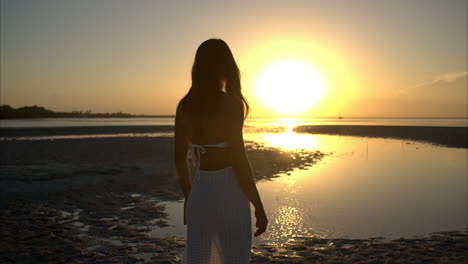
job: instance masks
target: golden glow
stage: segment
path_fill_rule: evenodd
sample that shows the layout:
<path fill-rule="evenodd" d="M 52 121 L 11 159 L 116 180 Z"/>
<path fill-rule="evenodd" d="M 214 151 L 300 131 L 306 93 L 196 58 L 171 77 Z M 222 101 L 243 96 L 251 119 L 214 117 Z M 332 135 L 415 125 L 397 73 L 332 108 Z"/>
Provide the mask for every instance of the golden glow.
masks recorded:
<path fill-rule="evenodd" d="M 296 114 L 305 110 L 315 103 L 321 97 L 323 90 L 323 83 L 316 70 L 304 62 L 296 61 L 283 61 L 271 65 L 264 70 L 257 79 L 256 86 L 256 90 L 259 98 L 265 102 L 272 110 L 287 114 Z"/>
<path fill-rule="evenodd" d="M 258 139 L 259 141 L 266 142 L 268 146 L 277 147 L 285 150 L 304 149 L 310 150 L 314 150 L 318 149 L 318 143 L 314 135 L 306 134 L 298 134 L 293 132 L 293 128 L 298 124 L 298 119 L 294 118 L 283 118 L 280 123 L 278 123 L 279 126 L 283 126 L 285 129 L 285 133 L 269 134 L 260 134 Z"/>
<path fill-rule="evenodd" d="M 355 82 L 351 68 L 346 61 L 344 55 L 338 53 L 339 48 L 327 43 L 321 43 L 316 39 L 306 39 L 296 36 L 281 36 L 277 38 L 271 37 L 248 50 L 242 52 L 239 63 L 243 73 L 242 79 L 245 95 L 251 104 L 253 116 L 274 117 L 301 117 L 324 116 L 337 116 L 342 112 L 342 108 L 349 99 L 353 97 L 356 89 Z"/>
<path fill-rule="evenodd" d="M 285 133 L 293 133 L 293 128 L 299 124 L 298 119 L 296 118 L 284 118 L 280 119 L 280 122 L 282 122 L 278 125 L 285 127 Z"/>
<path fill-rule="evenodd" d="M 301 208 L 297 208 L 298 202 L 295 198 L 293 201 L 289 201 L 291 205 L 286 204 L 278 207 L 275 213 L 272 218 L 274 220 L 269 232 L 271 236 L 276 238 L 283 239 L 290 237 L 295 234 L 300 233 L 304 230 L 304 212 Z"/>

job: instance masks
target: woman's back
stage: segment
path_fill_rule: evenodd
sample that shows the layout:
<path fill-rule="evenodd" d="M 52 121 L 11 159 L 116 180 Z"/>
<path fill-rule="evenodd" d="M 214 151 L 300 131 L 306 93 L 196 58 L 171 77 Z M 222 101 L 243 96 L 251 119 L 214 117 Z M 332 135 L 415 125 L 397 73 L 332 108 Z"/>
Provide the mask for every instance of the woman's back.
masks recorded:
<path fill-rule="evenodd" d="M 179 106 L 183 119 L 183 128 L 191 144 L 204 145 L 210 145 L 223 144 L 228 147 L 214 147 L 206 146 L 207 151 L 204 155 L 200 157 L 200 169 L 209 171 L 221 169 L 233 165 L 230 159 L 228 131 L 231 125 L 234 108 L 236 98 L 223 93 L 218 98 L 219 101 L 213 106 L 211 112 L 198 117 L 194 113 L 197 106 L 196 98 L 190 97 L 189 95 L 182 100 Z M 238 99 L 238 104 L 242 102 Z"/>
<path fill-rule="evenodd" d="M 198 116 L 194 113 L 197 106 L 195 99 L 189 95 L 181 101 L 181 107 L 182 113 L 185 123 L 185 129 L 188 137 L 193 144 L 214 144 L 226 141 L 227 139 L 228 113 L 230 109 L 230 104 L 233 99 L 229 100 L 229 95 L 222 93 L 219 97 L 217 102 L 205 102 L 215 105 L 209 113 Z"/>
<path fill-rule="evenodd" d="M 203 153 L 194 153 L 191 147 L 191 155 L 195 155 L 195 176 L 192 182 L 192 189 L 186 205 L 186 214 L 188 223 L 187 230 L 187 246 L 184 253 L 183 263 L 197 263 L 210 264 L 229 263 L 233 262 L 247 264 L 250 258 L 251 238 L 251 217 L 249 200 L 242 190 L 232 167 L 231 147 L 233 143 L 229 133 L 233 126 L 232 114 L 235 97 L 222 93 L 216 98 L 218 103 L 210 105 L 202 115 L 198 110 L 204 102 L 197 102 L 195 98 L 188 95 L 181 102 L 179 112 L 182 116 L 183 120 L 181 125 L 184 130 L 190 146 L 203 147 Z M 243 111 L 241 108 L 236 111 Z"/>
<path fill-rule="evenodd" d="M 266 215 L 253 179 L 253 173 L 245 151 L 242 133 L 242 129 L 245 116 L 249 111 L 248 105 L 241 92 L 240 73 L 231 51 L 225 42 L 219 39 L 211 39 L 202 43 L 197 50 L 192 70 L 192 85 L 188 93 L 178 105 L 175 121 L 174 145 L 174 158 L 180 185 L 185 197 L 184 210 L 184 221 L 187 225 L 187 242 L 182 263 L 199 264 L 230 263 L 250 264 L 251 230 L 250 201 L 255 208 L 257 230 L 254 235 L 258 236 L 265 231 L 267 222 Z M 186 157 L 189 156 L 194 168 L 190 174 Z"/>

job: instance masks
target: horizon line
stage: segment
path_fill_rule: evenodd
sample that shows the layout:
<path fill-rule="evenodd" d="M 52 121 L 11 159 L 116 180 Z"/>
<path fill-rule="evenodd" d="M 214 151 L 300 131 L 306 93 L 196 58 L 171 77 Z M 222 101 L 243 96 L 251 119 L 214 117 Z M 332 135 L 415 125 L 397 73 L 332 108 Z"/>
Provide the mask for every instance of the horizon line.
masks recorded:
<path fill-rule="evenodd" d="M 395 119 L 399 118 L 404 119 L 462 119 L 468 119 L 468 112 L 466 116 L 346 116 L 342 115 L 330 116 L 309 116 L 307 117 L 301 116 L 250 116 L 247 118 L 272 118 L 285 119 L 289 118 L 296 119 L 315 119 L 313 118 L 322 119 L 326 118 L 337 119 L 354 119 L 358 118 L 369 119 L 375 118 L 388 119 Z M 175 113 L 167 114 L 154 114 L 136 113 L 132 113 L 122 112 L 122 110 L 115 112 L 94 112 L 90 109 L 84 110 L 72 110 L 67 112 L 55 111 L 43 106 L 33 105 L 27 105 L 18 107 L 14 107 L 8 104 L 2 103 L 0 106 L 9 106 L 13 108 L 31 107 L 35 106 L 38 107 L 42 107 L 48 110 L 58 113 L 62 113 L 85 112 L 90 111 L 90 114 L 108 114 L 119 113 L 133 115 L 130 117 L 124 117 L 127 118 L 148 118 L 154 117 L 167 118 L 171 118 L 175 117 Z M 86 118 L 99 118 L 97 117 L 83 117 Z M 106 116 L 102 118 L 107 118 Z"/>

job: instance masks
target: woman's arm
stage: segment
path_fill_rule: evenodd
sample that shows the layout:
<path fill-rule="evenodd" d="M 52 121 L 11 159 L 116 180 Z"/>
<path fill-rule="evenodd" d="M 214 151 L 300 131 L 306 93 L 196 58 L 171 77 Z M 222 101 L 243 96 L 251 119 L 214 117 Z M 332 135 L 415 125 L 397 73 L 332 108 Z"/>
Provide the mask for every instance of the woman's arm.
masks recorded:
<path fill-rule="evenodd" d="M 257 211 L 264 211 L 263 205 L 260 198 L 253 176 L 252 168 L 247 157 L 244 145 L 243 136 L 244 108 L 241 100 L 233 100 L 233 106 L 228 119 L 228 139 L 230 146 L 231 159 L 233 164 L 233 168 L 242 189 Z"/>
<path fill-rule="evenodd" d="M 258 236 L 264 232 L 265 232 L 268 222 L 264 208 L 254 181 L 252 169 L 246 154 L 243 138 L 243 131 L 242 133 L 244 118 L 244 107 L 242 101 L 240 100 L 234 100 L 232 109 L 230 108 L 228 116 L 228 140 L 231 148 L 230 150 L 233 169 L 240 184 L 242 190 L 253 205 L 255 209 L 256 223 L 257 230 L 254 234 L 254 236 Z"/>
<path fill-rule="evenodd" d="M 174 157 L 176 169 L 176 173 L 179 181 L 179 184 L 186 200 L 188 197 L 191 190 L 191 184 L 189 172 L 187 164 L 188 140 L 184 128 L 184 122 L 182 113 L 181 108 L 181 103 L 179 103 L 176 113 L 175 124 L 174 142 L 175 141 Z"/>

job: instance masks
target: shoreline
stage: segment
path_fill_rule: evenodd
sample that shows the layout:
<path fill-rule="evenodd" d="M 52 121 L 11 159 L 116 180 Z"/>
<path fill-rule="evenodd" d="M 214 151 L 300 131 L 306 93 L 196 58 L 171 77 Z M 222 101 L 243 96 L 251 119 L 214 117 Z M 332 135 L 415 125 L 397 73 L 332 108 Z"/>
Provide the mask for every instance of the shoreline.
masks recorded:
<path fill-rule="evenodd" d="M 361 125 L 309 125 L 293 127 L 293 131 L 297 133 L 320 134 L 346 136 L 373 137 L 403 139 L 419 141 L 450 147 L 461 148 L 468 148 L 468 127 L 449 127 L 417 126 L 389 126 L 377 125 L 373 126 Z M 70 135 L 77 136 L 110 134 L 145 134 L 166 132 L 170 133 L 174 131 L 174 126 L 94 126 L 72 127 L 52 127 L 48 128 L 44 127 L 30 128 L 0 128 L 0 139 L 12 139 L 18 137 L 34 137 L 63 136 Z M 260 127 L 244 126 L 245 133 L 253 132 L 270 133 L 281 133 L 285 131 L 285 127 Z"/>
<path fill-rule="evenodd" d="M 322 125 L 318 126 L 301 126 L 294 128 L 294 131 L 298 133 L 321 134 L 347 136 L 370 137 L 388 138 L 414 140 L 450 147 L 463 148 L 468 148 L 468 127 L 438 127 L 416 126 L 357 126 L 329 125 Z"/>
<path fill-rule="evenodd" d="M 149 227 L 167 226 L 167 215 L 162 201 L 179 201 L 183 197 L 174 173 L 173 156 L 173 137 L 121 137 L 119 138 L 99 138 L 43 140 L 0 141 L 0 262 L 13 263 L 139 263 L 143 260 L 158 263 L 178 263 L 185 244 L 184 240 L 164 237 L 152 237 L 147 234 Z M 289 152 L 263 146 L 254 142 L 247 142 L 246 147 L 249 157 L 254 163 L 253 169 L 256 181 L 269 180 L 295 168 L 312 166 L 326 154 L 316 151 L 307 153 L 303 151 Z"/>
<path fill-rule="evenodd" d="M 108 134 L 116 134 L 139 133 L 147 133 L 170 132 L 174 132 L 174 126 L 145 126 L 87 126 L 53 127 L 46 127 L 24 128 L 0 128 L 0 138 L 25 137 L 31 137 L 54 136 L 77 135 L 85 135 Z"/>
<path fill-rule="evenodd" d="M 312 264 L 333 263 L 353 263 L 360 264 L 383 263 L 387 264 L 408 263 L 440 263 L 463 264 L 468 262 L 468 230 L 464 231 L 456 231 L 434 232 L 426 236 L 421 236 L 410 238 L 401 238 L 389 241 L 382 241 L 381 237 L 365 239 L 335 239 L 315 237 L 298 237 L 298 239 L 281 245 L 262 245 L 253 248 L 262 252 L 269 252 L 265 254 L 254 252 L 252 256 L 252 263 L 308 263 Z"/>
<path fill-rule="evenodd" d="M 152 237 L 148 235 L 148 228 L 169 225 L 162 201 L 179 201 L 182 197 L 173 171 L 173 137 L 115 137 L 48 140 L 0 140 L 0 262 L 11 263 L 167 263 L 179 263 L 182 250 L 186 244 L 183 239 Z M 368 239 L 333 239 L 313 237 L 299 238 L 291 242 L 280 244 L 266 244 L 253 247 L 252 263 L 419 263 L 436 262 L 465 263 L 468 258 L 468 233 L 446 232 L 438 236 L 434 233 L 424 237 L 384 241 L 380 238 Z M 283 151 L 254 142 L 246 142 L 246 149 L 253 166 L 256 181 L 267 181 L 294 169 L 313 166 L 328 154 L 318 151 Z M 161 132 L 160 127 L 145 127 L 151 132 Z M 94 133 L 102 130 L 93 128 L 80 131 Z M 127 133 L 135 132 L 134 127 L 125 127 Z M 25 134 L 39 131 L 25 129 Z M 169 131 L 173 128 L 168 126 L 163 128 Z M 123 131 L 114 127 L 112 131 Z M 72 127 L 60 131 L 65 132 Z"/>

